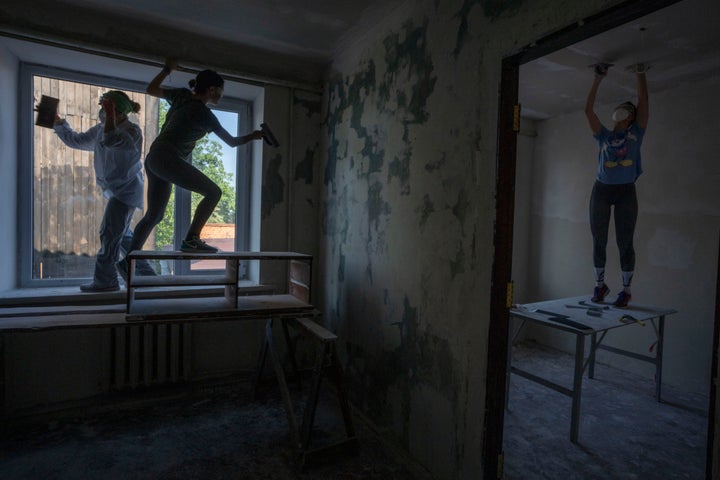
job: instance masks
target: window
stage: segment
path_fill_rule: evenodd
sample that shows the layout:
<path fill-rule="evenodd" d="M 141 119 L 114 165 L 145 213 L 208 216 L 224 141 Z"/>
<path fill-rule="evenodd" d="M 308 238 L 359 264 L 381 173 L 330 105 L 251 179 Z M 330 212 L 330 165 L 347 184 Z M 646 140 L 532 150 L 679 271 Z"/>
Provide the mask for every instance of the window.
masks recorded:
<path fill-rule="evenodd" d="M 44 94 L 61 100 L 58 114 L 67 120 L 75 131 L 84 131 L 98 123 L 99 97 L 109 89 L 121 89 L 141 105 L 140 113 L 130 118 L 143 129 L 144 141 L 142 159 L 156 136 L 167 108 L 166 102 L 144 94 L 146 84 L 34 65 L 24 64 L 21 68 L 21 95 L 23 108 L 21 114 L 21 127 L 20 276 L 20 286 L 52 286 L 77 284 L 93 276 L 95 256 L 100 247 L 98 232 L 106 201 L 95 183 L 92 153 L 66 147 L 51 129 L 34 125 L 33 107 Z M 225 250 L 246 250 L 249 242 L 249 199 L 250 145 L 230 149 L 213 134 L 200 141 L 195 151 L 193 163 L 219 184 L 224 192 L 223 198 L 202 234 L 207 241 Z M 145 245 L 145 249 L 177 249 L 189 226 L 191 214 L 198 199 L 181 189 L 176 189 L 164 219 L 153 232 Z M 224 98 L 216 114 L 225 128 L 234 134 L 251 130 L 251 106 L 248 101 Z M 185 263 L 176 265 L 156 265 L 156 269 L 165 273 L 193 273 L 225 266 L 206 262 Z M 133 219 L 132 226 L 142 217 L 138 210 Z"/>

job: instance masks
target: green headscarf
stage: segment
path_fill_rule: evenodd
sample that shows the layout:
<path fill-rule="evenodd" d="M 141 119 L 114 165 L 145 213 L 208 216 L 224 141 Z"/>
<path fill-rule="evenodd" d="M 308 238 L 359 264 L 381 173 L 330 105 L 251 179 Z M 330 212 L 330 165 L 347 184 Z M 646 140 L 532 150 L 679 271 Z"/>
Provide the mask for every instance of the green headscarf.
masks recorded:
<path fill-rule="evenodd" d="M 127 95 L 120 91 L 115 90 L 109 91 L 103 94 L 102 98 L 108 98 L 114 101 L 116 110 L 126 115 L 133 111 L 133 105 Z"/>

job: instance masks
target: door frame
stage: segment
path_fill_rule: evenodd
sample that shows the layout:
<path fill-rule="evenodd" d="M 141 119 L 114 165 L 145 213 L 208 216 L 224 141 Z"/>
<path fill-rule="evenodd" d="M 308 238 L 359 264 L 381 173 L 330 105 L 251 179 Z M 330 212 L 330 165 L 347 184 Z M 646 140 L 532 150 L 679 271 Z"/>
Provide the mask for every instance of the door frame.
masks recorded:
<path fill-rule="evenodd" d="M 534 42 L 502 60 L 498 112 L 497 165 L 496 180 L 496 204 L 494 228 L 494 256 L 492 268 L 489 335 L 486 389 L 486 411 L 483 436 L 483 479 L 503 479 L 503 437 L 509 345 L 509 308 L 512 301 L 512 263 L 517 141 L 520 117 L 518 99 L 520 66 L 531 61 L 669 6 L 683 0 L 627 0 L 621 3 L 561 29 Z M 708 434 L 707 479 L 711 478 L 713 446 L 716 386 L 713 379 L 717 378 L 717 363 L 718 335 L 720 331 L 720 293 L 718 293 L 714 328 L 713 371 L 711 382 L 711 399 Z M 717 278 L 720 285 L 720 258 Z"/>

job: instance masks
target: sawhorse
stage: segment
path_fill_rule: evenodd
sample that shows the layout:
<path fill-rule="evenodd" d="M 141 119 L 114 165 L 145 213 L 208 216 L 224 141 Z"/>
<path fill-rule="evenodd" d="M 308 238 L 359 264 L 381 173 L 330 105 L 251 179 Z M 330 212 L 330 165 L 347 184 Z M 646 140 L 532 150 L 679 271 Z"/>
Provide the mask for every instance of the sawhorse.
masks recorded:
<path fill-rule="evenodd" d="M 349 402 L 343 381 L 343 372 L 336 349 L 337 336 L 308 317 L 286 318 L 279 318 L 294 372 L 300 387 L 300 376 L 295 357 L 295 351 L 289 336 L 288 323 L 297 326 L 303 332 L 317 341 L 315 359 L 312 370 L 311 387 L 305 406 L 302 423 L 299 429 L 294 407 L 281 362 L 273 341 L 273 326 L 275 318 L 267 319 L 264 340 L 260 351 L 256 370 L 255 387 L 256 396 L 268 353 L 269 352 L 284 403 L 293 442 L 297 447 L 299 468 L 307 467 L 318 454 L 328 454 L 340 450 L 356 453 L 358 448 L 358 442 L 355 432 Z M 334 443 L 310 449 L 310 444 L 322 379 L 325 375 L 332 383 L 336 390 L 344 423 L 346 437 Z"/>

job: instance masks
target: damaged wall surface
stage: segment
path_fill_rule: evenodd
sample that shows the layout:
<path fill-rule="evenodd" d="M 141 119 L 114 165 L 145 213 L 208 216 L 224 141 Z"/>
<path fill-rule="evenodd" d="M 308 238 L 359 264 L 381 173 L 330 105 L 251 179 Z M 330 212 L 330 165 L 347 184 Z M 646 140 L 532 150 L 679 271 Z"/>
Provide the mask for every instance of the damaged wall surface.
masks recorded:
<path fill-rule="evenodd" d="M 278 151 L 268 151 L 256 175 L 255 213 L 262 232 L 253 245 L 266 250 L 285 249 L 318 255 L 315 301 L 323 312 L 325 323 L 340 336 L 342 357 L 354 406 L 440 479 L 481 479 L 487 360 L 491 270 L 493 262 L 498 91 L 502 58 L 544 36 L 617 4 L 619 0 L 556 0 L 544 2 L 477 0 L 409 0 L 338 51 L 325 83 L 324 97 L 280 85 L 268 89 L 264 112 L 284 145 Z M 198 64 L 239 72 L 283 74 L 297 66 L 297 58 L 279 71 L 253 56 L 243 58 L 231 45 L 195 36 L 179 37 L 176 30 L 128 24 L 125 36 L 110 35 L 98 24 L 81 36 L 77 29 L 100 20 L 83 12 L 56 25 L 43 13 L 41 23 L 55 35 L 84 43 L 101 42 L 105 49 L 160 59 L 170 53 Z M 304 65 L 300 81 L 314 83 L 317 65 Z M 51 343 L 33 341 L 29 357 Z M 8 99 L 17 86 L 3 85 L 0 95 Z M 2 197 L 6 204 L 13 204 L 15 197 Z M 14 195 L 13 189 L 2 189 L 2 195 Z M 30 9 L 25 20 L 30 24 L 34 10 Z M 78 368 L 89 362 L 79 359 Z"/>
<path fill-rule="evenodd" d="M 326 160 L 325 164 L 321 247 L 325 319 L 343 340 L 346 367 L 355 405 L 440 478 L 478 478 L 483 426 L 487 338 L 494 210 L 496 120 L 499 69 L 502 57 L 544 34 L 601 9 L 614 2 L 557 2 L 530 9 L 525 2 L 425 2 L 413 2 L 413 9 L 401 10 L 336 58 L 327 85 Z"/>

